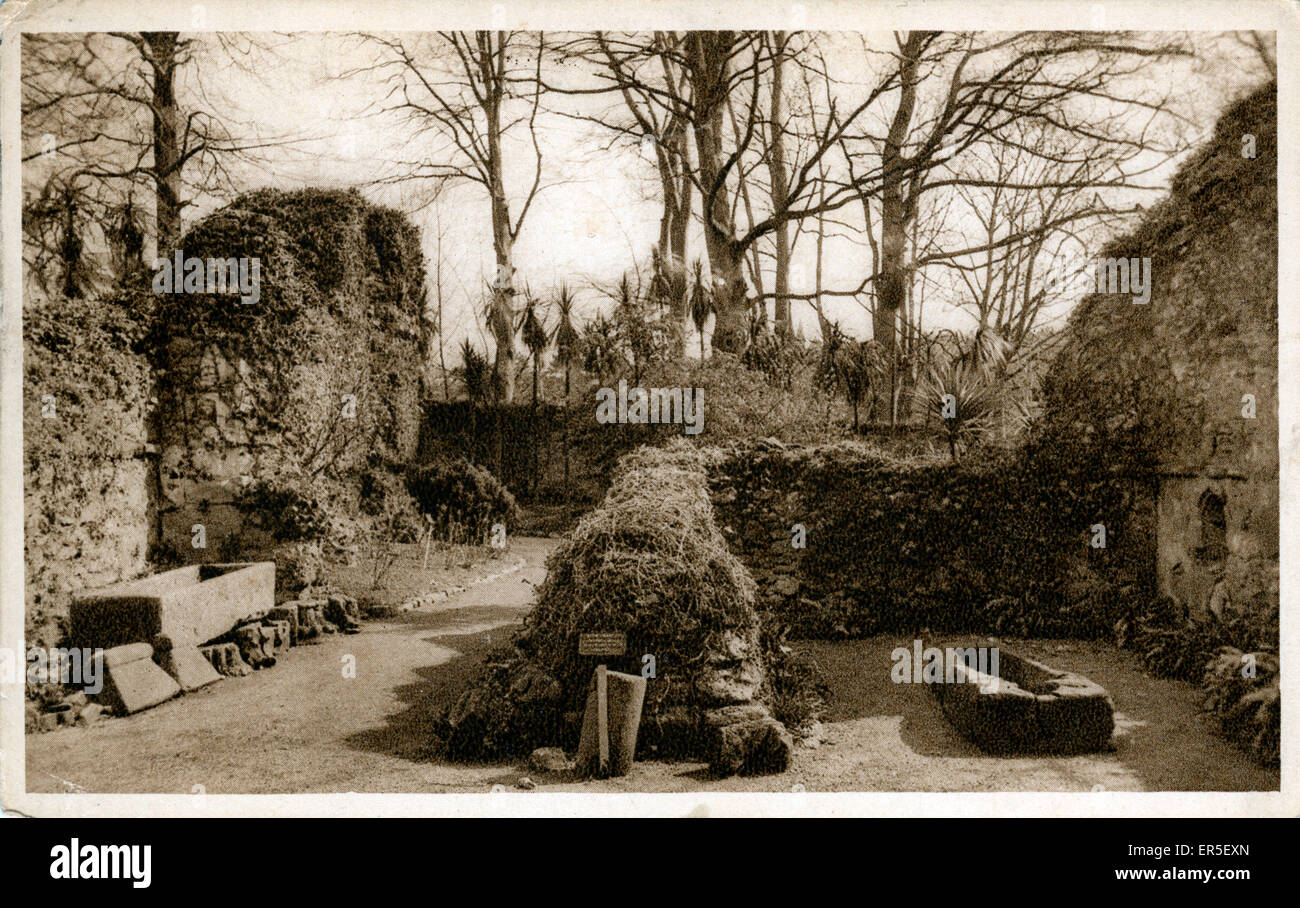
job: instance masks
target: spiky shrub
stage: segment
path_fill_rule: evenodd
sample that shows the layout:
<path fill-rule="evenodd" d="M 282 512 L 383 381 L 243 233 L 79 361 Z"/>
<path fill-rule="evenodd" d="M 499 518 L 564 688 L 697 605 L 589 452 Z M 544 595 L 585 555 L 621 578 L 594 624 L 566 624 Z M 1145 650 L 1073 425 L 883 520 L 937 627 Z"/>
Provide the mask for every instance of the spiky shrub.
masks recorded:
<path fill-rule="evenodd" d="M 550 344 L 550 338 L 547 333 L 534 299 L 529 295 L 526 305 L 521 328 L 521 335 L 525 346 L 529 351 L 532 360 L 533 382 L 532 400 L 534 405 L 538 402 L 539 392 L 539 380 L 542 356 Z"/>
<path fill-rule="evenodd" d="M 815 377 L 816 384 L 825 391 L 842 394 L 852 411 L 854 432 L 859 429 L 859 410 L 861 403 L 871 389 L 884 375 L 883 361 L 873 341 L 859 341 L 845 335 L 836 324 L 832 324 L 830 333 L 823 345 Z"/>
<path fill-rule="evenodd" d="M 715 311 L 715 301 L 710 288 L 704 278 L 702 263 L 698 258 L 693 264 L 693 279 L 690 290 L 690 316 L 698 335 L 701 362 L 705 359 L 705 351 L 704 332 L 708 319 Z"/>
<path fill-rule="evenodd" d="M 1006 347 L 994 332 L 983 332 L 975 336 L 970 343 L 959 348 L 951 357 L 930 363 L 914 392 L 920 407 L 928 419 L 937 421 L 943 427 L 952 461 L 959 460 L 959 447 L 984 436 L 992 430 L 1009 403 L 1005 382 Z"/>

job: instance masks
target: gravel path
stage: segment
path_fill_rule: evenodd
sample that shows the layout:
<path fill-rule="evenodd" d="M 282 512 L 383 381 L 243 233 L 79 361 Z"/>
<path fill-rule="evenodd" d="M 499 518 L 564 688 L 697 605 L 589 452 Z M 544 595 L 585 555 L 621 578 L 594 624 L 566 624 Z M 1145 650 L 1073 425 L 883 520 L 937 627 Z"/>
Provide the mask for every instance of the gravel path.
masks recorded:
<path fill-rule="evenodd" d="M 544 578 L 543 562 L 557 540 L 515 537 L 511 551 L 527 561 L 521 571 L 478 585 L 438 605 L 367 623 L 360 635 L 327 637 L 321 645 L 292 648 L 275 667 L 220 683 L 131 717 L 27 738 L 27 783 L 30 791 L 163 793 L 388 792 L 484 792 L 501 785 L 511 792 L 525 771 L 520 763 L 454 764 L 434 762 L 429 718 L 437 705 L 450 701 L 476 673 L 483 653 L 501 642 L 533 603 L 534 586 Z M 620 779 L 581 783 L 532 775 L 538 791 L 631 792 L 670 791 L 1215 791 L 1278 790 L 1279 774 L 1255 766 L 1245 754 L 1212 735 L 1197 711 L 1198 691 L 1190 684 L 1154 679 L 1142 672 L 1133 655 L 1108 645 L 1073 641 L 1003 641 L 1003 646 L 1088 676 L 1110 690 L 1118 712 L 1114 750 L 1106 753 L 1066 757 L 991 758 L 960 737 L 942 716 L 925 685 L 889 683 L 890 651 L 911 641 L 880 637 L 865 640 L 798 644 L 819 659 L 835 695 L 822 745 L 797 752 L 791 771 L 776 777 L 711 779 L 703 764 L 644 762 Z M 355 678 L 345 678 L 342 669 L 348 656 L 355 659 Z"/>
<path fill-rule="evenodd" d="M 26 739 L 27 790 L 150 793 L 403 792 L 478 789 L 519 778 L 509 767 L 436 765 L 428 760 L 429 716 L 433 705 L 453 696 L 475 673 L 482 653 L 505 639 L 505 629 L 517 623 L 532 605 L 534 586 L 544 578 L 544 560 L 559 540 L 515 536 L 510 553 L 525 558 L 525 567 L 500 579 L 478 584 L 444 602 L 389 619 L 367 621 L 361 634 L 327 636 L 320 645 L 295 647 L 282 655 L 275 666 L 240 678 L 231 678 L 130 717 L 105 720 L 91 728 L 65 728 Z M 355 678 L 345 678 L 343 670 L 347 657 L 355 659 Z"/>

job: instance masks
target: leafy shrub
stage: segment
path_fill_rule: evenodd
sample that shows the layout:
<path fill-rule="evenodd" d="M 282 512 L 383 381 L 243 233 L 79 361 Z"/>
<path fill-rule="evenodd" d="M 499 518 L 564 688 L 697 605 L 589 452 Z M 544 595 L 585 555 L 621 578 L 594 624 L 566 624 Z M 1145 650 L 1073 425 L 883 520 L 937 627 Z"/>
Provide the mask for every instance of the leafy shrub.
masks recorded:
<path fill-rule="evenodd" d="M 761 640 L 767 676 L 765 681 L 770 687 L 771 710 L 774 717 L 796 735 L 808 734 L 823 715 L 831 695 L 829 686 L 817 662 L 808 656 L 795 652 L 787 643 L 789 626 L 779 621 L 774 614 L 766 613 L 761 616 L 762 624 Z"/>
<path fill-rule="evenodd" d="M 255 481 L 243 489 L 234 502 L 236 507 L 252 527 L 266 533 L 278 542 L 294 542 L 304 540 L 317 540 L 326 536 L 330 526 L 330 510 L 325 493 L 318 485 L 301 477 L 288 474 Z"/>
<path fill-rule="evenodd" d="M 324 561 L 319 542 L 300 542 L 276 547 L 272 555 L 276 566 L 276 593 L 279 598 L 291 598 L 305 589 L 318 585 L 323 579 Z"/>
<path fill-rule="evenodd" d="M 1147 670 L 1156 676 L 1198 682 L 1202 680 L 1206 666 L 1219 648 L 1226 646 L 1247 650 L 1266 648 L 1276 645 L 1275 641 L 1269 641 L 1258 616 L 1232 612 L 1221 617 L 1211 614 L 1202 619 L 1189 619 L 1185 610 L 1170 597 L 1161 595 L 1136 616 L 1126 636 L 1125 642 L 1140 655 Z"/>
<path fill-rule="evenodd" d="M 361 473 L 359 489 L 359 506 L 361 513 L 369 517 L 373 529 L 383 529 L 394 542 L 412 543 L 418 540 L 424 527 L 420 509 L 411 494 L 403 475 L 384 466 L 371 465 Z"/>
<path fill-rule="evenodd" d="M 463 458 L 439 459 L 413 468 L 408 478 L 408 487 L 420 510 L 432 520 L 434 532 L 451 541 L 465 541 L 450 538 L 460 531 L 468 533 L 471 541 L 482 543 L 487 539 L 493 524 L 500 523 L 510 527 L 519 517 L 519 508 L 512 494 L 489 472 Z"/>
<path fill-rule="evenodd" d="M 1280 762 L 1281 717 L 1280 706 L 1280 663 L 1276 653 L 1266 652 L 1243 653 L 1240 649 L 1225 646 L 1218 649 L 1207 665 L 1202 683 L 1205 695 L 1203 707 L 1217 719 L 1221 733 L 1227 738 L 1244 746 L 1262 763 L 1276 767 Z"/>

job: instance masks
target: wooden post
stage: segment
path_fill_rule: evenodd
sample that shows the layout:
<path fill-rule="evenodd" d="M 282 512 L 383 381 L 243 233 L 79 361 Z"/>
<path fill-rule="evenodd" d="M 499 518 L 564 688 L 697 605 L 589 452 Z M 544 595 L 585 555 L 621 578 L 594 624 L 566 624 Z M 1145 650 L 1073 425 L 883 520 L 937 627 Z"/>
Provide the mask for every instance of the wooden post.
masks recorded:
<path fill-rule="evenodd" d="M 602 776 L 608 773 L 609 767 L 608 703 L 607 666 L 602 662 L 596 669 L 597 693 L 598 740 L 599 752 L 599 769 Z"/>
<path fill-rule="evenodd" d="M 597 721 L 596 733 L 598 750 L 598 772 L 603 778 L 610 772 L 609 714 L 607 666 L 603 661 L 596 667 Z M 622 632 L 592 632 L 579 634 L 579 655 L 605 658 L 624 655 L 626 651 L 626 635 Z M 587 729 L 584 718 L 583 736 L 586 740 Z"/>

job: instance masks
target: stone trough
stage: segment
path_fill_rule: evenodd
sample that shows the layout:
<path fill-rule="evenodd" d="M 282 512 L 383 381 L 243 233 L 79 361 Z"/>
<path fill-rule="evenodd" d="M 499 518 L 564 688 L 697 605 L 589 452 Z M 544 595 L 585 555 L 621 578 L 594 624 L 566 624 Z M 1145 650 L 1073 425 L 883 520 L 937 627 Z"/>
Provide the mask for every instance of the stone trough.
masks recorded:
<path fill-rule="evenodd" d="M 970 664 L 976 650 L 956 650 L 955 683 L 936 683 L 929 685 L 947 719 L 966 737 L 988 753 L 1087 753 L 1107 748 L 1114 728 L 1113 705 L 1107 691 L 1088 678 L 999 650 L 997 677 L 981 671 Z"/>
<path fill-rule="evenodd" d="M 275 562 L 250 562 L 192 565 L 80 594 L 71 603 L 69 635 L 71 645 L 106 649 L 117 646 L 153 640 L 157 635 L 166 635 L 176 649 L 200 645 L 230 631 L 235 626 L 266 614 L 274 605 Z"/>

